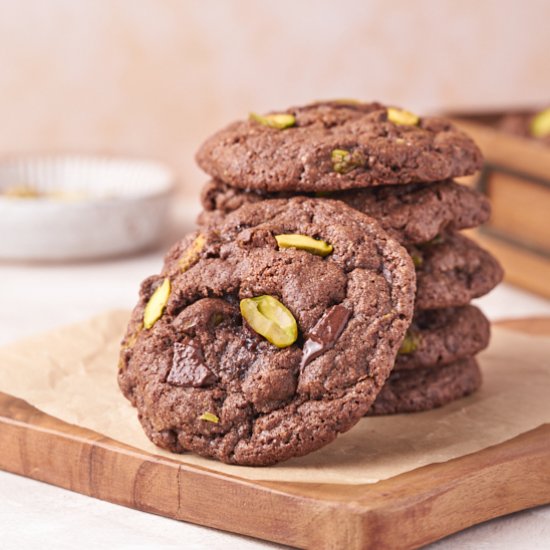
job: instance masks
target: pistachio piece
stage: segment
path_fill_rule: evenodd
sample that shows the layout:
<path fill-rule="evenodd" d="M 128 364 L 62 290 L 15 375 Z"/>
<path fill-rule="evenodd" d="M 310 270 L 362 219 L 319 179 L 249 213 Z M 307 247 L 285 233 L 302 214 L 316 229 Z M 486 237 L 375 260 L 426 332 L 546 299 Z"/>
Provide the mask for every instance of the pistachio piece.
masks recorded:
<path fill-rule="evenodd" d="M 389 121 L 399 125 L 415 126 L 419 123 L 420 119 L 418 116 L 408 111 L 390 107 L 387 110 L 387 117 Z"/>
<path fill-rule="evenodd" d="M 283 129 L 291 127 L 295 125 L 296 121 L 294 115 L 287 113 L 281 113 L 271 114 L 263 116 L 255 113 L 250 113 L 249 118 L 254 121 L 266 126 L 277 129 Z"/>
<path fill-rule="evenodd" d="M 198 259 L 201 251 L 205 244 L 206 240 L 204 235 L 199 234 L 196 238 L 187 249 L 179 260 L 179 265 L 182 273 L 183 272 L 187 271 Z"/>
<path fill-rule="evenodd" d="M 333 170 L 338 173 L 345 174 L 358 167 L 365 165 L 365 158 L 361 152 L 357 150 L 352 152 L 342 149 L 335 149 L 331 151 L 331 158 Z"/>
<path fill-rule="evenodd" d="M 240 303 L 240 310 L 243 317 L 248 323 L 253 330 L 265 338 L 271 343 L 280 348 L 284 348 L 293 344 L 296 340 L 298 336 L 298 330 L 296 321 L 291 312 L 280 302 L 272 296 L 268 295 L 263 295 L 258 297 L 242 299 Z"/>
<path fill-rule="evenodd" d="M 419 268 L 423 263 L 423 257 L 419 254 L 412 253 L 411 256 L 415 268 Z"/>
<path fill-rule="evenodd" d="M 165 278 L 163 282 L 153 293 L 146 306 L 144 312 L 143 323 L 144 329 L 150 329 L 161 316 L 168 301 L 171 289 L 170 278 Z"/>
<path fill-rule="evenodd" d="M 398 354 L 403 355 L 410 354 L 417 350 L 420 343 L 419 337 L 412 331 L 408 330 L 402 343 L 398 351 Z"/>
<path fill-rule="evenodd" d="M 199 419 L 205 421 L 218 424 L 220 420 L 219 417 L 212 413 L 208 412 L 204 412 L 204 413 L 200 415 Z"/>
<path fill-rule="evenodd" d="M 550 107 L 535 115 L 530 124 L 530 132 L 532 136 L 540 138 L 550 135 Z"/>
<path fill-rule="evenodd" d="M 220 325 L 224 320 L 224 316 L 223 313 L 219 312 L 215 312 L 212 316 L 210 320 L 213 326 L 216 327 Z"/>
<path fill-rule="evenodd" d="M 332 245 L 322 240 L 313 238 L 306 235 L 296 234 L 282 234 L 275 236 L 279 248 L 294 248 L 304 250 L 313 254 L 324 257 L 330 254 L 333 250 Z"/>

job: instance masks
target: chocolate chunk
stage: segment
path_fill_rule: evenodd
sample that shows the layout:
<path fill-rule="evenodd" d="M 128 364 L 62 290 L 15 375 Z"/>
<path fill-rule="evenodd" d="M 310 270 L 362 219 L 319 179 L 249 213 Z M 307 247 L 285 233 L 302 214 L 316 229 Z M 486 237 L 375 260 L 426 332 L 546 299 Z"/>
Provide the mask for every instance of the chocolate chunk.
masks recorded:
<path fill-rule="evenodd" d="M 335 305 L 325 312 L 313 328 L 304 344 L 301 365 L 303 367 L 332 347 L 343 331 L 351 315 L 351 311 L 342 305 Z"/>
<path fill-rule="evenodd" d="M 176 386 L 197 388 L 211 385 L 216 381 L 217 377 L 204 363 L 204 358 L 201 350 L 194 340 L 189 340 L 185 343 L 174 343 L 174 350 L 172 367 L 167 378 L 168 383 Z"/>

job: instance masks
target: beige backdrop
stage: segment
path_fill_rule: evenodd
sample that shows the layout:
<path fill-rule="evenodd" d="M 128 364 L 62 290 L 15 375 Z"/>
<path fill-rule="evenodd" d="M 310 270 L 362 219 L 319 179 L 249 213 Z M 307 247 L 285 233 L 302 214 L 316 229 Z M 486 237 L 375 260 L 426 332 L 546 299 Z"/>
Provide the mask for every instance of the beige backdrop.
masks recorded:
<path fill-rule="evenodd" d="M 482 107 L 547 102 L 550 96 L 549 43 L 550 1 L 432 0 L 419 1 L 351 0 L 265 0 L 0 0 L 0 152 L 72 150 L 126 152 L 165 159 L 178 171 L 185 191 L 194 193 L 205 178 L 193 164 L 193 154 L 201 140 L 219 126 L 254 109 L 260 111 L 319 98 L 334 97 L 377 98 L 421 110 L 452 107 Z"/>

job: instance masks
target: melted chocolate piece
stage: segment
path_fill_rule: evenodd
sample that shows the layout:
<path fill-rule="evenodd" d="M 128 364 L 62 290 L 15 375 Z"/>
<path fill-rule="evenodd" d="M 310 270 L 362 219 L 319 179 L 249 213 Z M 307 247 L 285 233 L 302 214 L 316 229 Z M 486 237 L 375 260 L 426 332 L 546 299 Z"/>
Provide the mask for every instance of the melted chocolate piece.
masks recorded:
<path fill-rule="evenodd" d="M 167 378 L 167 382 L 175 386 L 188 387 L 203 387 L 211 385 L 216 381 L 217 377 L 204 363 L 204 358 L 201 350 L 197 343 L 193 340 L 189 340 L 185 343 L 175 343 L 172 367 Z"/>
<path fill-rule="evenodd" d="M 342 305 L 335 305 L 328 309 L 319 320 L 313 328 L 304 344 L 301 365 L 302 368 L 314 359 L 321 355 L 330 348 L 332 348 L 346 326 L 351 315 L 351 311 Z"/>

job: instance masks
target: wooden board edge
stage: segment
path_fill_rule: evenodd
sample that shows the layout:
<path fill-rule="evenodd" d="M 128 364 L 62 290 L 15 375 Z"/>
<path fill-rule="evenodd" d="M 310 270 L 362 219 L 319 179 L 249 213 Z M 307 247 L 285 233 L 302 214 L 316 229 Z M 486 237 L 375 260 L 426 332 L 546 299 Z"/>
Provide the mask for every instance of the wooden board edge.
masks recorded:
<path fill-rule="evenodd" d="M 327 499 L 323 501 L 247 480 L 189 465 L 127 446 L 90 430 L 69 424 L 43 413 L 22 400 L 0 393 L 0 469 L 113 503 L 163 516 L 306 549 L 311 543 L 320 548 L 329 543 L 335 548 L 343 538 L 354 537 L 360 532 L 358 515 L 346 511 L 347 506 Z M 314 528 L 311 524 L 311 518 L 319 518 L 320 525 Z M 350 548 L 358 548 L 350 540 Z"/>

